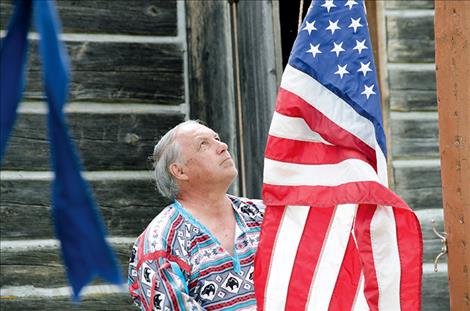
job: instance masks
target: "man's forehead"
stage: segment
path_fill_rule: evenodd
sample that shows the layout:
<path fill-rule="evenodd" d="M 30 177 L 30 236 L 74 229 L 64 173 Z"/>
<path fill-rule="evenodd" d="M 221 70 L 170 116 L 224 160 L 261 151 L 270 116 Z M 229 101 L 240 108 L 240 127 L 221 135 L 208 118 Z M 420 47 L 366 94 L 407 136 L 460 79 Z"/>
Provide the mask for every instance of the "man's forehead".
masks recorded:
<path fill-rule="evenodd" d="M 195 123 L 189 123 L 191 124 L 186 124 L 182 126 L 178 129 L 178 136 L 182 137 L 195 138 L 206 136 L 211 136 L 218 135 L 215 131 L 201 124 Z"/>

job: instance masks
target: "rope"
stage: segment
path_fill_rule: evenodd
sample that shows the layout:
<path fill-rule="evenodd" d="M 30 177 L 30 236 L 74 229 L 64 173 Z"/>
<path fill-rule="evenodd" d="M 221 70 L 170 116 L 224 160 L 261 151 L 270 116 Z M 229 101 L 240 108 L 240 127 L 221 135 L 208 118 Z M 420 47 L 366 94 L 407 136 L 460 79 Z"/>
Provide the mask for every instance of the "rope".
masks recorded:
<path fill-rule="evenodd" d="M 298 31 L 300 31 L 301 24 L 302 24 L 303 8 L 304 0 L 300 0 L 299 14 L 298 23 Z"/>

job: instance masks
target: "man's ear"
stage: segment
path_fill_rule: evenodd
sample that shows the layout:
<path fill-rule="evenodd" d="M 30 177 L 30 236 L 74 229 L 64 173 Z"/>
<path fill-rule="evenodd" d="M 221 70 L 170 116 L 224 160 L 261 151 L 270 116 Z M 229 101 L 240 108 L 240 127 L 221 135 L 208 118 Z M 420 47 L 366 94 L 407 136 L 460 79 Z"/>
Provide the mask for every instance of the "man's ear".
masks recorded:
<path fill-rule="evenodd" d="M 188 180 L 188 176 L 185 173 L 182 165 L 176 163 L 172 163 L 169 167 L 169 170 L 172 175 L 178 180 Z"/>

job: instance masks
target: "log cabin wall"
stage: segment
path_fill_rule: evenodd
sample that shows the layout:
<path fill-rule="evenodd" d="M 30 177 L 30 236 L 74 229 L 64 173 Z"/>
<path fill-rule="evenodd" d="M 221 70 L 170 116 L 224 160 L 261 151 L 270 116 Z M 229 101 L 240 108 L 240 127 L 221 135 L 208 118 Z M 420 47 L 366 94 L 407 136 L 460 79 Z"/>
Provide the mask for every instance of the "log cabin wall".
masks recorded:
<path fill-rule="evenodd" d="M 123 276 L 127 275 L 127 266 L 131 244 L 153 218 L 168 202 L 155 191 L 148 156 L 152 153 L 155 140 L 173 126 L 186 118 L 188 114 L 187 96 L 185 2 L 175 0 L 91 1 L 58 0 L 57 4 L 62 23 L 65 43 L 70 56 L 72 75 L 69 104 L 66 110 L 71 131 L 86 171 L 84 175 L 91 185 L 108 230 L 110 240 L 120 261 Z M 30 37 L 30 46 L 27 85 L 17 121 L 8 146 L 1 173 L 0 229 L 1 237 L 1 310 L 135 310 L 126 289 L 103 285 L 102 281 L 96 280 L 85 290 L 80 307 L 71 306 L 66 277 L 50 220 L 50 182 L 52 178 L 49 161 L 49 148 L 46 133 L 46 109 L 40 75 L 37 34 Z M 12 8 L 10 0 L 0 0 L 1 30 L 5 30 Z"/>
<path fill-rule="evenodd" d="M 413 1 L 385 1 L 387 64 L 389 83 L 390 128 L 391 136 L 391 152 L 394 177 L 394 189 L 415 211 L 421 223 L 424 243 L 423 288 L 423 310 L 449 310 L 446 256 L 441 257 L 438 273 L 433 272 L 433 260 L 441 249 L 441 243 L 433 233 L 431 220 L 435 218 L 439 232 L 444 230 L 438 140 L 438 121 L 435 78 L 434 35 L 434 0 L 417 0 Z"/>

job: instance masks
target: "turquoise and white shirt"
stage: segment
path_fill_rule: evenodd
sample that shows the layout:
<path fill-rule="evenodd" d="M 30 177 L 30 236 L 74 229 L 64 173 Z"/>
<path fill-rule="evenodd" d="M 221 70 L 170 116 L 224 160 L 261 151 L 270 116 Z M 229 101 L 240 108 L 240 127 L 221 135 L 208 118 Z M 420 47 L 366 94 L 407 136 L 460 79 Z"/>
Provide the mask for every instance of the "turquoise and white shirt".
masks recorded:
<path fill-rule="evenodd" d="M 259 240 L 259 234 L 265 208 L 261 201 L 229 196 L 236 216 L 236 235 L 233 256 L 223 249 L 219 241 L 196 219 L 192 216 L 176 201 L 164 209 L 149 225 L 135 242 L 130 259 L 128 284 L 131 295 L 138 306 L 143 310 L 256 310 L 256 303 L 253 282 L 254 259 Z"/>

